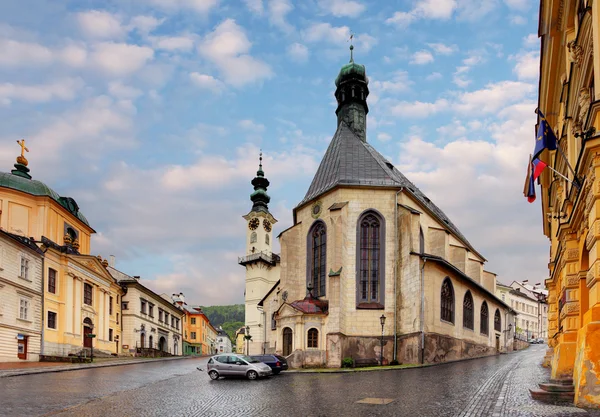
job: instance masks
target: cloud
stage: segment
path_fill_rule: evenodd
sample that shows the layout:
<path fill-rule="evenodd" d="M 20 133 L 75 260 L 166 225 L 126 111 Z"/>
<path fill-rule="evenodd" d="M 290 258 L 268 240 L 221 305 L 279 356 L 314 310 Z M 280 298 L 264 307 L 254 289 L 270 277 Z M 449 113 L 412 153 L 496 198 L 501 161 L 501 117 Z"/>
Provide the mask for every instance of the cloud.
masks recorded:
<path fill-rule="evenodd" d="M 394 15 L 386 20 L 386 23 L 401 27 L 405 27 L 417 20 L 423 19 L 442 20 L 446 20 L 450 19 L 457 6 L 456 0 L 423 0 L 418 2 L 413 9 L 407 12 L 398 11 L 394 13 Z"/>
<path fill-rule="evenodd" d="M 115 97 L 120 99 L 133 100 L 137 98 L 143 94 L 142 91 L 133 87 L 126 85 L 119 81 L 113 81 L 109 83 L 109 91 L 111 95 Z"/>
<path fill-rule="evenodd" d="M 308 48 L 306 46 L 299 43 L 294 43 L 289 45 L 287 49 L 287 53 L 290 58 L 294 61 L 299 62 L 305 62 L 308 60 L 309 54 Z"/>
<path fill-rule="evenodd" d="M 442 74 L 438 72 L 434 72 L 430 74 L 426 77 L 427 82 L 428 81 L 432 81 L 437 80 L 443 78 Z"/>
<path fill-rule="evenodd" d="M 291 32 L 295 28 L 287 22 L 286 17 L 294 8 L 290 0 L 269 0 L 268 6 L 269 18 L 270 23 L 274 26 L 287 33 Z"/>
<path fill-rule="evenodd" d="M 122 76 L 131 74 L 141 69 L 149 61 L 153 59 L 154 55 L 154 51 L 150 48 L 146 46 L 140 46 L 132 44 L 120 43 L 103 42 L 94 45 L 91 58 L 97 68 L 106 74 L 116 76 Z"/>
<path fill-rule="evenodd" d="M 132 30 L 134 29 L 141 33 L 141 34 L 146 35 L 151 32 L 163 23 L 166 19 L 158 19 L 152 16 L 139 15 L 132 18 L 129 24 L 129 29 Z"/>
<path fill-rule="evenodd" d="M 217 79 L 209 75 L 205 74 L 201 74 L 197 72 L 190 73 L 190 78 L 194 85 L 203 89 L 209 90 L 215 93 L 221 93 L 225 88 L 224 83 Z"/>
<path fill-rule="evenodd" d="M 532 4 L 532 0 L 503 0 L 506 5 L 511 9 L 515 9 L 521 11 L 526 11 L 531 8 Z"/>
<path fill-rule="evenodd" d="M 434 58 L 430 51 L 422 50 L 414 53 L 410 61 L 411 64 L 422 65 L 430 63 L 434 61 Z"/>
<path fill-rule="evenodd" d="M 186 10 L 190 10 L 201 14 L 205 14 L 218 5 L 219 1 L 217 0 L 145 0 L 149 3 L 170 12 L 176 12 Z"/>
<path fill-rule="evenodd" d="M 381 133 L 378 133 L 377 138 L 379 141 L 386 142 L 392 139 L 391 135 L 388 134 L 383 132 L 379 132 Z"/>
<path fill-rule="evenodd" d="M 329 23 L 314 23 L 302 31 L 302 35 L 306 42 L 312 43 L 325 42 L 330 44 L 341 45 L 345 44 L 349 40 L 351 33 L 350 28 L 347 26 L 334 27 Z M 364 34 L 354 36 L 355 45 L 362 51 L 368 52 L 377 42 L 377 39 L 368 34 L 364 33 Z"/>
<path fill-rule="evenodd" d="M 74 67 L 82 67 L 86 65 L 88 57 L 87 49 L 82 45 L 72 44 L 68 45 L 58 52 L 60 60 L 69 66 Z"/>
<path fill-rule="evenodd" d="M 362 3 L 357 1 L 351 0 L 319 0 L 319 6 L 321 10 L 336 17 L 350 17 L 354 18 L 359 16 L 363 12 L 366 10 L 366 6 Z"/>
<path fill-rule="evenodd" d="M 239 87 L 246 84 L 269 78 L 273 75 L 271 67 L 266 63 L 253 57 L 248 54 L 252 44 L 248 39 L 243 28 L 231 19 L 227 19 L 218 25 L 213 32 L 209 33 L 203 40 L 198 48 L 198 52 L 215 64 L 221 73 L 226 83 Z"/>
<path fill-rule="evenodd" d="M 523 100 L 535 92 L 536 86 L 532 84 L 516 81 L 502 81 L 488 84 L 485 88 L 471 92 L 466 92 L 459 94 L 457 102 L 452 105 L 453 109 L 459 113 L 468 114 L 496 113 L 504 106 Z"/>
<path fill-rule="evenodd" d="M 536 80 L 539 78 L 539 74 L 540 56 L 538 51 L 530 51 L 532 52 L 523 53 L 516 56 L 516 64 L 513 70 L 514 73 L 516 73 L 519 80 Z"/>
<path fill-rule="evenodd" d="M 437 53 L 443 55 L 450 55 L 458 51 L 458 49 L 457 45 L 446 45 L 442 43 L 428 43 L 427 45 L 431 48 Z"/>
<path fill-rule="evenodd" d="M 191 51 L 194 46 L 194 38 L 190 35 L 183 35 L 181 36 L 169 36 L 151 37 L 150 39 L 154 48 L 157 49 L 171 51 Z"/>
<path fill-rule="evenodd" d="M 425 118 L 431 115 L 447 109 L 449 106 L 449 102 L 445 99 L 439 99 L 432 103 L 422 102 L 418 101 L 412 102 L 403 101 L 393 106 L 390 110 L 393 115 L 405 118 Z"/>
<path fill-rule="evenodd" d="M 38 65 L 46 65 L 53 61 L 53 54 L 50 49 L 36 43 L 22 42 L 9 39 L 0 39 L 0 66 L 11 67 L 30 67 Z"/>
<path fill-rule="evenodd" d="M 127 31 L 122 25 L 122 21 L 120 17 L 106 11 L 96 10 L 87 11 L 78 13 L 77 12 L 76 19 L 80 29 L 85 36 L 95 39 L 116 39 L 121 38 L 126 35 Z"/>
<path fill-rule="evenodd" d="M 522 16 L 518 15 L 513 15 L 509 17 L 509 19 L 510 23 L 514 25 L 523 25 L 527 24 L 527 19 Z"/>
<path fill-rule="evenodd" d="M 413 83 L 409 77 L 408 72 L 404 71 L 395 71 L 389 79 L 385 80 L 371 79 L 369 83 L 370 91 L 369 101 L 373 102 L 372 96 L 374 96 L 378 98 L 385 95 L 408 91 Z"/>
<path fill-rule="evenodd" d="M 252 120 L 248 119 L 243 119 L 245 120 L 241 120 L 238 124 L 242 129 L 255 133 L 260 133 L 264 132 L 265 128 L 264 124 L 257 123 Z"/>
<path fill-rule="evenodd" d="M 540 42 L 539 38 L 537 34 L 538 33 L 532 33 L 523 38 L 523 46 L 526 48 L 535 48 L 535 47 L 539 48 Z"/>
<path fill-rule="evenodd" d="M 47 102 L 55 100 L 61 100 L 66 101 L 73 100 L 84 85 L 83 79 L 77 78 L 66 78 L 48 84 L 30 85 L 7 83 L 0 84 L 0 101 L 8 104 L 12 101 L 16 100 L 37 103 Z"/>
<path fill-rule="evenodd" d="M 260 15 L 262 15 L 264 11 L 264 7 L 263 2 L 262 0 L 243 0 L 249 10 L 255 14 Z"/>

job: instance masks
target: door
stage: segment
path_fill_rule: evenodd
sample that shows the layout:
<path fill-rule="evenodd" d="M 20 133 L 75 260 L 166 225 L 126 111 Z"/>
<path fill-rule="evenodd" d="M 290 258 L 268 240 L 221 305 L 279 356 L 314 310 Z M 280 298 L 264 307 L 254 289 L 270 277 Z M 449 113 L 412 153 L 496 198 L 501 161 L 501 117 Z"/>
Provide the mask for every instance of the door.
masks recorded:
<path fill-rule="evenodd" d="M 92 330 L 90 327 L 86 326 L 84 326 L 83 336 L 84 340 L 83 339 L 83 344 L 85 348 L 91 348 L 92 346 L 92 338 L 88 336 L 91 334 L 92 334 Z"/>
<path fill-rule="evenodd" d="M 217 371 L 219 372 L 219 374 L 224 376 L 230 374 L 229 369 L 228 357 L 223 355 L 214 358 Z"/>
<path fill-rule="evenodd" d="M 498 336 L 496 336 L 496 348 L 499 352 L 500 348 L 500 337 Z"/>
<path fill-rule="evenodd" d="M 291 329 L 287 327 L 283 329 L 283 356 L 289 356 L 292 352 L 293 338 L 293 334 Z"/>
<path fill-rule="evenodd" d="M 27 336 L 22 335 L 18 335 L 18 358 L 24 360 L 28 359 L 27 358 Z"/>
<path fill-rule="evenodd" d="M 244 376 L 249 369 L 250 369 L 249 364 L 240 358 L 232 355 L 227 357 L 228 359 L 228 374 L 233 375 Z"/>
<path fill-rule="evenodd" d="M 159 340 L 159 344 L 158 349 L 161 351 L 166 351 L 166 341 L 164 337 L 161 337 Z"/>

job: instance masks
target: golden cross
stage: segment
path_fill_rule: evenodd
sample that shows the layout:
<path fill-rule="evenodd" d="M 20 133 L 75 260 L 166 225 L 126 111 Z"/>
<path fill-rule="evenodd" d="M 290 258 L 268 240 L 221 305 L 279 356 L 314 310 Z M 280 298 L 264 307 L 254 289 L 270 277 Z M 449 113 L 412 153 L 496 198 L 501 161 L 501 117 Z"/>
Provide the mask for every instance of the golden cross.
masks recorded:
<path fill-rule="evenodd" d="M 25 158 L 24 157 L 24 153 L 25 151 L 29 152 L 29 150 L 25 145 L 25 139 L 21 139 L 19 142 L 19 140 L 15 141 L 21 146 L 21 157 Z"/>

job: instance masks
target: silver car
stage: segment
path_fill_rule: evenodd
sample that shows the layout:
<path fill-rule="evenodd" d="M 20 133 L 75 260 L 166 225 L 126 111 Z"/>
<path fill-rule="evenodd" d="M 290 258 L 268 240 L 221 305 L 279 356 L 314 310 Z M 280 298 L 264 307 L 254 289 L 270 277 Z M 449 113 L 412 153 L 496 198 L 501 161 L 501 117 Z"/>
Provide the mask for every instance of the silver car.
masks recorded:
<path fill-rule="evenodd" d="M 226 353 L 213 356 L 209 360 L 207 364 L 207 371 L 211 379 L 215 380 L 220 377 L 237 376 L 246 376 L 249 380 L 254 380 L 258 378 L 272 375 L 272 369 L 267 365 L 255 359 L 245 355 L 232 353 Z"/>

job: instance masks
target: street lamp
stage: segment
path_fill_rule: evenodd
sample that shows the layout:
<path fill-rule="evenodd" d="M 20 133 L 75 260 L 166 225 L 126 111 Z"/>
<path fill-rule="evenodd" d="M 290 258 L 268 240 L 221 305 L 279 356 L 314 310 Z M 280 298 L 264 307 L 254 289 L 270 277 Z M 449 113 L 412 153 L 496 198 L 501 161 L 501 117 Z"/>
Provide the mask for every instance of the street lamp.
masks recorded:
<path fill-rule="evenodd" d="M 92 324 L 90 325 L 89 325 L 91 333 L 90 333 L 87 335 L 90 339 L 90 356 L 92 363 L 93 361 L 94 356 L 93 353 L 93 340 L 95 336 L 95 334 L 93 334 L 94 325 Z"/>
<path fill-rule="evenodd" d="M 383 313 L 381 317 L 380 316 L 380 321 L 382 330 L 381 335 L 381 342 L 380 361 L 380 365 L 383 365 L 383 349 L 384 343 L 383 339 L 384 335 L 384 327 L 386 319 L 385 315 Z"/>
<path fill-rule="evenodd" d="M 250 328 L 248 325 L 245 327 L 246 331 L 245 337 L 246 341 L 246 354 L 249 355 L 249 344 L 250 336 L 249 331 L 250 333 Z"/>

